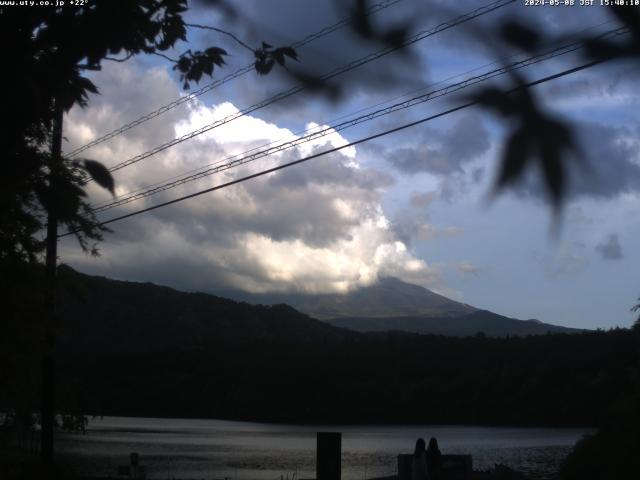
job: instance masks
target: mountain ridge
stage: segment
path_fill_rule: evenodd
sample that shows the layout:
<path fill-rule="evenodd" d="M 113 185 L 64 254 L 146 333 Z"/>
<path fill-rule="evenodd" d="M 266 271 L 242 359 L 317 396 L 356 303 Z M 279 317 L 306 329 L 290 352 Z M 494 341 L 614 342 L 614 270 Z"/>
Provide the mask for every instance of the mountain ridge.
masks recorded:
<path fill-rule="evenodd" d="M 286 303 L 303 312 L 318 319 L 323 320 L 355 316 L 375 318 L 394 317 L 401 317 L 409 315 L 432 315 L 437 314 L 444 317 L 475 311 L 476 308 L 450 299 L 418 285 L 410 284 L 393 277 L 382 277 L 376 283 L 350 291 L 345 294 L 336 293 L 312 294 L 239 294 L 240 297 L 252 303 Z"/>
<path fill-rule="evenodd" d="M 537 320 L 517 320 L 455 301 L 417 285 L 413 285 L 391 277 L 382 278 L 378 283 L 345 294 L 304 295 L 296 294 L 256 295 L 235 292 L 232 299 L 200 292 L 184 292 L 151 283 L 128 282 L 83 274 L 63 265 L 61 272 L 68 282 L 80 284 L 91 299 L 92 308 L 67 296 L 66 309 L 72 318 L 84 317 L 91 311 L 91 316 L 101 318 L 94 329 L 108 335 L 103 329 L 109 324 L 113 329 L 126 331 L 130 327 L 127 323 L 141 322 L 154 331 L 148 334 L 153 343 L 179 342 L 198 343 L 209 337 L 224 341 L 267 341 L 290 340 L 304 341 L 348 336 L 348 331 L 362 333 L 396 332 L 458 336 L 472 336 L 480 332 L 495 337 L 536 335 L 548 333 L 576 333 L 580 330 L 543 323 Z M 74 326 L 90 336 L 98 335 L 80 322 Z"/>
<path fill-rule="evenodd" d="M 421 286 L 408 283 L 393 277 L 383 277 L 376 283 L 342 294 L 255 294 L 227 290 L 224 295 L 253 304 L 287 304 L 299 311 L 329 324 L 360 332 L 400 331 L 410 333 L 463 336 L 475 335 L 478 331 L 490 336 L 525 335 L 553 333 L 576 333 L 584 330 L 545 323 L 536 319 L 520 320 L 475 307 L 468 304 L 455 301 Z"/>

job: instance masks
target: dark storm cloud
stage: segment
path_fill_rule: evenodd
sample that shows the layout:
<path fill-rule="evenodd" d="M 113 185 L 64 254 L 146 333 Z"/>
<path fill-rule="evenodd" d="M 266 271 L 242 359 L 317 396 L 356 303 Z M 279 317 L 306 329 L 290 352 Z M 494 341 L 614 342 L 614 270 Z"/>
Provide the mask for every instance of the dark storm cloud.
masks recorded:
<path fill-rule="evenodd" d="M 608 237 L 596 245 L 595 250 L 601 255 L 602 259 L 607 260 L 621 260 L 623 257 L 623 253 L 622 248 L 619 242 L 618 234 L 609 234 Z"/>
<path fill-rule="evenodd" d="M 479 116 L 475 115 L 467 115 L 456 121 L 450 128 L 443 130 L 430 129 L 421 129 L 417 139 L 412 146 L 388 149 L 384 153 L 385 158 L 395 167 L 403 173 L 412 174 L 423 172 L 444 175 L 463 171 L 463 166 L 487 152 L 490 146 L 490 135 Z"/>

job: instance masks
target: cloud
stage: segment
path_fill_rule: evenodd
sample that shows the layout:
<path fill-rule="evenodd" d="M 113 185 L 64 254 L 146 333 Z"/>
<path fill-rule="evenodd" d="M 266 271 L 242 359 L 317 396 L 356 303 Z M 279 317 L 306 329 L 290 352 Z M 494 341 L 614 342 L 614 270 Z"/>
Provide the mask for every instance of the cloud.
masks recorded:
<path fill-rule="evenodd" d="M 411 245 L 416 241 L 426 241 L 438 238 L 448 238 L 458 236 L 463 233 L 463 229 L 457 226 L 451 225 L 442 227 L 434 225 L 429 222 L 428 215 L 424 214 L 418 214 L 408 211 L 400 211 L 393 219 L 391 226 L 396 236 L 406 245 Z"/>
<path fill-rule="evenodd" d="M 62 242 L 62 260 L 85 271 L 126 279 L 152 281 L 190 290 L 212 290 L 223 287 L 233 287 L 255 292 L 276 291 L 337 292 L 372 283 L 380 276 L 391 276 L 436 288 L 442 281 L 438 270 L 412 254 L 386 217 L 381 205 L 381 196 L 393 180 L 388 174 L 362 166 L 356 148 L 350 148 L 271 174 L 117 223 L 101 246 L 103 254 L 98 260 L 84 256 L 71 241 Z M 295 137 L 290 130 L 253 116 L 247 115 L 223 127 L 217 128 L 118 172 L 116 176 L 117 192 L 121 194 L 202 165 L 218 162 L 261 144 Z M 65 133 L 73 147 L 87 140 L 86 128 L 99 133 L 112 127 L 111 115 L 124 119 L 121 109 L 146 110 L 149 93 L 160 92 L 163 97 L 153 99 L 160 103 L 178 94 L 167 74 L 160 71 L 149 77 L 142 68 L 118 64 L 108 68 L 103 93 L 113 103 L 98 102 L 85 110 L 75 110 L 68 116 Z M 209 107 L 196 100 L 178 117 L 165 117 L 161 132 L 143 126 L 89 152 L 109 165 L 218 118 L 238 111 L 232 103 L 224 102 Z M 346 140 L 336 132 L 327 137 L 170 190 L 123 207 L 117 213 L 129 212 L 269 168 L 332 147 L 346 144 Z M 143 83 L 146 89 L 137 96 L 125 91 Z M 104 214 L 103 219 L 116 215 L 116 210 Z M 103 194 L 95 190 L 92 198 Z"/>
<path fill-rule="evenodd" d="M 579 148 L 577 154 L 564 158 L 567 180 L 567 196 L 570 201 L 585 198 L 612 199 L 624 194 L 640 192 L 640 143 L 637 139 L 637 135 L 640 130 L 640 124 L 625 126 L 613 126 L 592 122 L 569 122 L 575 133 L 576 139 L 575 143 Z M 546 192 L 542 184 L 542 177 L 538 169 L 530 169 L 520 183 L 515 187 L 515 191 L 521 195 L 539 199 L 546 199 Z"/>
<path fill-rule="evenodd" d="M 235 21 L 225 20 L 224 29 L 232 32 L 250 46 L 258 48 L 263 41 L 276 46 L 291 45 L 351 16 L 354 2 L 348 1 L 310 3 L 288 0 L 244 0 L 240 2 L 233 2 L 240 13 Z M 369 55 L 385 46 L 380 43 L 363 40 L 348 24 L 297 49 L 300 62 L 288 62 L 286 70 L 276 66 L 270 74 L 257 79 L 254 74 L 246 75 L 236 81 L 232 91 L 234 104 L 251 105 L 299 83 L 289 72 L 298 72 L 319 77 Z M 344 101 L 372 94 L 404 93 L 409 89 L 423 87 L 426 68 L 414 45 L 397 51 L 381 60 L 372 61 L 328 80 L 328 84 L 339 87 Z M 417 1 L 393 4 L 371 17 L 376 30 L 386 31 L 400 23 L 409 23 L 411 36 L 426 25 L 439 23 L 427 6 Z M 230 68 L 238 68 L 252 63 L 252 54 L 226 38 L 210 32 L 208 36 L 195 31 L 195 48 L 202 49 L 215 44 L 227 49 L 231 54 L 228 58 Z M 274 112 L 287 118 L 310 112 L 304 95 L 294 95 L 272 106 Z M 216 15 L 196 6 L 190 13 L 193 22 L 219 25 L 223 21 Z"/>
<path fill-rule="evenodd" d="M 584 71 L 579 77 L 567 77 L 556 82 L 550 82 L 541 88 L 541 96 L 546 102 L 576 108 L 595 107 L 599 109 L 611 107 L 629 107 L 640 102 L 640 97 L 635 86 L 640 79 L 640 74 L 633 61 L 619 61 L 614 64 L 600 69 Z"/>
<path fill-rule="evenodd" d="M 588 196 L 606 198 L 611 198 L 623 193 L 631 192 L 640 190 L 640 145 L 637 141 L 637 126 L 635 131 L 627 127 L 617 127 L 594 123 L 582 123 L 575 126 L 579 139 L 579 144 L 586 157 L 587 163 L 587 170 L 582 172 L 579 165 L 575 165 L 571 172 L 569 192 L 573 197 Z"/>
<path fill-rule="evenodd" d="M 601 255 L 602 259 L 607 260 L 621 260 L 623 257 L 623 252 L 617 234 L 610 234 L 606 238 L 596 245 L 595 250 Z"/>
<path fill-rule="evenodd" d="M 589 266 L 589 261 L 586 256 L 573 252 L 566 245 L 561 247 L 558 251 L 550 255 L 541 255 L 535 251 L 534 255 L 534 259 L 538 261 L 547 277 L 551 279 L 556 279 L 560 277 L 577 275 L 583 272 Z"/>
<path fill-rule="evenodd" d="M 594 219 L 587 214 L 582 206 L 575 205 L 571 207 L 567 210 L 566 217 L 566 221 L 569 223 L 579 225 L 591 225 L 594 223 Z"/>
<path fill-rule="evenodd" d="M 486 269 L 474 265 L 470 262 L 466 261 L 461 261 L 463 262 L 458 262 L 455 266 L 456 271 L 460 274 L 464 276 L 470 275 L 477 276 Z"/>
<path fill-rule="evenodd" d="M 415 208 L 420 209 L 424 209 L 428 207 L 434 200 L 436 195 L 434 191 L 423 192 L 423 193 L 413 191 L 410 195 L 410 205 Z"/>
<path fill-rule="evenodd" d="M 473 114 L 469 114 L 456 121 L 449 129 L 439 130 L 431 128 L 422 128 L 414 144 L 384 151 L 384 156 L 386 160 L 403 173 L 410 174 L 425 172 L 441 175 L 445 175 L 462 172 L 465 165 L 486 153 L 490 146 L 490 135 L 479 116 Z"/>

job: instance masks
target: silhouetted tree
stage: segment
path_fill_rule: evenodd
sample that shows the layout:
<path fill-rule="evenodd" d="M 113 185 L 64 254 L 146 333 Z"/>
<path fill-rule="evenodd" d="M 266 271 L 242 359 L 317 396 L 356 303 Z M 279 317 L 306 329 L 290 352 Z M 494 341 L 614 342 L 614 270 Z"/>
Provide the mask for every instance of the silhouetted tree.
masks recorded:
<path fill-rule="evenodd" d="M 640 333 L 640 314 L 634 323 L 633 328 L 633 329 L 638 332 Z M 633 312 L 640 312 L 640 303 L 638 303 L 630 310 Z M 638 300 L 640 301 L 640 297 Z"/>
<path fill-rule="evenodd" d="M 91 80 L 84 76 L 84 72 L 100 70 L 103 61 L 124 61 L 137 54 L 158 54 L 174 63 L 185 88 L 224 65 L 225 49 L 214 46 L 198 51 L 187 50 L 175 60 L 162 53 L 187 39 L 187 26 L 182 17 L 187 8 L 187 0 L 142 0 L 126 2 L 95 0 L 83 6 L 51 8 L 20 8 L 13 6 L 0 6 L 0 45 L 3 61 L 12 73 L 0 76 L 0 86 L 3 92 L 11 92 L 4 100 L 3 110 L 6 126 L 0 139 L 0 150 L 4 159 L 0 187 L 0 262 L 10 258 L 34 262 L 42 252 L 43 244 L 39 237 L 47 212 L 55 211 L 61 225 L 75 232 L 82 248 L 95 253 L 95 242 L 101 239 L 104 228 L 96 226 L 96 219 L 87 202 L 84 186 L 89 177 L 113 193 L 114 182 L 106 168 L 99 163 L 88 159 L 73 160 L 63 159 L 57 170 L 55 190 L 50 189 L 48 172 L 51 166 L 49 147 L 56 108 L 67 111 L 75 105 L 86 106 L 90 95 L 99 93 Z M 254 50 L 256 71 L 264 74 L 270 71 L 274 63 L 284 65 L 286 58 L 296 58 L 296 52 L 288 47 L 276 48 L 264 43 Z"/>
<path fill-rule="evenodd" d="M 40 237 L 48 213 L 54 212 L 62 225 L 75 232 L 82 249 L 94 253 L 105 229 L 97 225 L 86 198 L 84 186 L 89 177 L 113 193 L 114 183 L 105 166 L 89 159 L 64 159 L 54 168 L 49 149 L 54 121 L 60 110 L 67 111 L 75 105 L 86 106 L 90 95 L 98 93 L 96 87 L 83 73 L 100 69 L 103 61 L 123 61 L 137 54 L 161 55 L 173 63 L 185 88 L 224 65 L 225 50 L 215 46 L 198 51 L 187 50 L 175 60 L 163 54 L 186 38 L 187 30 L 183 15 L 187 7 L 187 0 L 143 0 L 131 1 L 93 0 L 86 5 L 70 8 L 17 8 L 0 5 L 0 49 L 6 72 L 0 76 L 0 87 L 5 94 L 3 105 L 5 124 L 0 140 L 0 151 L 3 161 L 0 179 L 0 267 L 3 273 L 0 285 L 8 314 L 3 318 L 28 323 L 39 316 L 40 274 L 38 267 L 44 245 Z M 530 165 L 536 162 L 541 166 L 548 195 L 556 209 L 561 206 L 566 194 L 566 163 L 571 155 L 579 156 L 580 150 L 574 139 L 571 126 L 545 111 L 534 94 L 525 87 L 527 80 L 521 74 L 511 73 L 511 85 L 503 88 L 482 89 L 471 97 L 503 118 L 513 127 L 507 138 L 496 186 L 496 192 L 519 180 Z M 581 39 L 586 48 L 585 61 L 600 62 L 625 58 L 637 63 L 640 56 L 640 8 L 612 5 L 607 9 L 618 23 L 629 28 L 631 34 L 622 42 L 586 36 Z M 498 38 L 490 34 L 483 37 L 495 40 L 497 56 L 502 46 L 531 53 L 554 41 L 521 24 L 506 21 L 498 31 Z M 401 45 L 409 29 L 408 25 L 381 31 L 366 17 L 366 0 L 355 0 L 351 9 L 354 32 L 369 41 L 391 46 Z M 253 50 L 256 72 L 268 74 L 276 64 L 283 65 L 286 59 L 296 59 L 295 50 L 263 44 Z M 316 79 L 300 73 L 297 78 L 314 86 Z M 210 2 L 223 8 L 225 3 Z"/>
<path fill-rule="evenodd" d="M 49 271 L 45 293 L 41 264 L 45 243 L 40 237 L 47 219 L 55 219 L 55 224 L 74 232 L 83 250 L 97 255 L 97 243 L 106 229 L 98 224 L 86 197 L 85 186 L 90 178 L 113 194 L 115 185 L 107 168 L 95 160 L 59 158 L 62 114 L 77 105 L 86 107 L 90 95 L 99 93 L 96 87 L 83 73 L 100 69 L 103 61 L 125 61 L 138 53 L 159 55 L 174 63 L 185 89 L 224 64 L 225 50 L 215 46 L 199 51 L 187 50 L 174 60 L 163 53 L 187 38 L 187 26 L 182 18 L 187 6 L 187 0 L 143 0 L 122 2 L 95 0 L 82 5 L 40 6 L 0 5 L 0 51 L 6 70 L 0 77 L 0 90 L 6 93 L 3 101 L 4 127 L 0 140 L 0 153 L 3 161 L 0 181 L 0 290 L 5 298 L 2 318 L 13 325 L 1 330 L 14 332 L 11 342 L 20 343 L 16 338 L 26 339 L 33 338 L 27 326 L 47 316 L 34 338 L 44 339 L 43 380 L 43 404 L 51 406 L 53 323 L 53 297 L 55 276 Z M 275 63 L 285 66 L 285 58 L 296 59 L 296 52 L 289 47 L 277 48 L 264 44 L 253 51 L 256 71 L 267 74 Z M 47 438 L 47 453 L 52 435 L 52 413 L 48 407 L 43 413 L 43 438 Z M 55 254 L 49 248 L 49 263 L 55 273 Z M 48 463 L 50 455 L 45 453 L 43 440 L 43 460 Z M 13 365 L 18 370 L 17 360 Z"/>

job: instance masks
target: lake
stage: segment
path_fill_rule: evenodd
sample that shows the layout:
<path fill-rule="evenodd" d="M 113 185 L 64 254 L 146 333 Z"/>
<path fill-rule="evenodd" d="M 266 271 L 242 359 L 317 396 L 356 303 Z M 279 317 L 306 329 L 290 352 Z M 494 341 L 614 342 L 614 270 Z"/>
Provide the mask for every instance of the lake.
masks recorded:
<path fill-rule="evenodd" d="M 146 466 L 148 478 L 259 480 L 274 480 L 298 478 L 315 478 L 316 431 L 342 431 L 342 480 L 359 480 L 396 474 L 397 454 L 411 453 L 417 437 L 436 437 L 443 454 L 464 453 L 473 454 L 473 469 L 486 469 L 499 462 L 528 474 L 533 478 L 550 478 L 571 448 L 588 429 L 454 426 L 378 426 L 374 425 L 300 426 L 214 420 L 105 417 L 90 420 L 87 435 L 58 433 L 56 447 L 59 458 L 70 464 L 77 473 L 116 477 L 116 466 L 129 464 L 129 454 L 134 451 L 140 454 L 140 464 Z"/>

